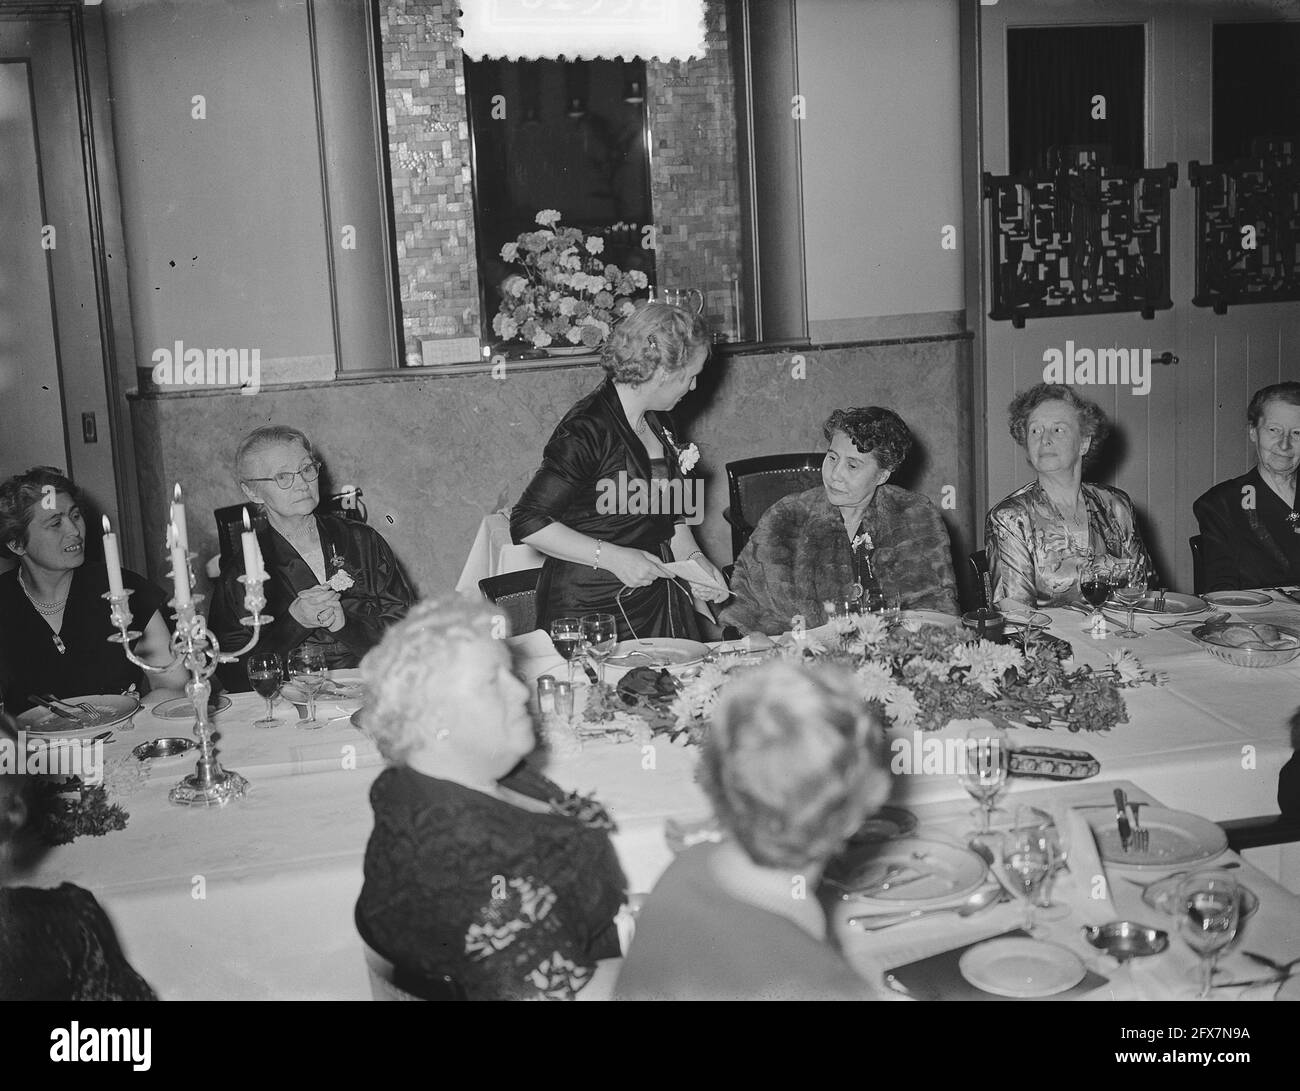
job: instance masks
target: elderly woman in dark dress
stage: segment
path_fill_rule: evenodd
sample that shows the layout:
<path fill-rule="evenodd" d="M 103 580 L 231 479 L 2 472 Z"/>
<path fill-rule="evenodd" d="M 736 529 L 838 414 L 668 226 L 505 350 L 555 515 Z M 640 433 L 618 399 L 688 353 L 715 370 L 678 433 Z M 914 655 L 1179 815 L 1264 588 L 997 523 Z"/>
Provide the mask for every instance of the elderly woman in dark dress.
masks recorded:
<path fill-rule="evenodd" d="M 569 410 L 546 445 L 541 467 L 513 509 L 510 529 L 515 542 L 528 544 L 547 556 L 537 588 L 537 625 L 544 629 L 557 617 L 599 612 L 616 615 L 620 637 L 699 637 L 699 628 L 686 587 L 673 579 L 664 562 L 696 559 L 710 582 L 724 588 L 726 580 L 700 549 L 686 520 L 697 513 L 672 509 L 690 495 L 685 478 L 697 454 L 678 439 L 668 412 L 693 388 L 708 356 L 708 331 L 701 317 L 665 304 L 647 303 L 618 324 L 611 333 L 601 360 L 608 379 Z M 665 497 L 647 513 L 642 503 L 619 504 L 618 496 Z"/>
<path fill-rule="evenodd" d="M 822 428 L 829 445 L 822 467 L 823 485 L 779 500 L 765 513 L 734 566 L 732 581 L 734 600 L 723 609 L 719 619 L 745 632 L 780 633 L 790 630 L 800 618 L 807 627 L 826 621 L 824 601 L 860 599 L 864 594 L 898 598 L 903 608 L 958 613 L 947 532 L 936 506 L 924 496 L 886 483 L 911 450 L 912 436 L 904 422 L 888 408 L 868 407 L 834 411 Z"/>
<path fill-rule="evenodd" d="M 18 559 L 18 567 L 0 576 L 0 694 L 9 713 L 18 714 L 32 707 L 26 695 L 52 693 L 57 697 L 120 693 L 145 682 L 145 673 L 127 660 L 120 644 L 108 642 L 115 632 L 103 594 L 109 590 L 105 564 L 85 562 L 86 530 L 78 488 L 57 469 L 39 466 L 0 483 L 0 544 Z M 123 585 L 132 593 L 128 604 L 134 619 L 131 627 L 143 632 L 133 651 L 146 662 L 161 665 L 170 661 L 170 633 L 164 619 L 167 597 L 143 576 L 123 569 Z M 148 675 L 149 689 L 181 692 L 187 674 L 179 665 L 166 672 Z"/>
<path fill-rule="evenodd" d="M 13 762 L 0 762 L 0 1001 L 156 1000 L 150 987 L 126 960 L 108 917 L 91 892 L 67 882 L 51 889 L 6 885 L 18 864 L 29 865 L 28 854 L 40 851 L 38 836 L 31 831 L 38 818 L 34 777 L 1 771 L 13 767 Z M 20 737 L 16 724 L 0 712 L 0 746 L 17 755 Z"/>
<path fill-rule="evenodd" d="M 1127 494 L 1117 488 L 1082 481 L 1083 466 L 1097 456 L 1110 426 L 1099 406 L 1078 396 L 1069 386 L 1040 383 L 1016 395 L 1010 406 L 1010 434 L 1022 446 L 1037 477 L 992 507 L 986 520 L 986 539 L 994 601 L 1011 609 L 1079 600 L 1080 567 L 1089 558 L 1106 557 L 1137 562 L 1130 585 L 1146 587 L 1155 570 L 1136 527 L 1133 505 Z"/>
<path fill-rule="evenodd" d="M 513 675 L 507 644 L 495 636 L 495 616 L 483 605 L 452 598 L 418 604 L 365 659 L 362 669 L 368 691 L 363 720 L 390 765 L 370 788 L 375 824 L 365 853 L 364 882 L 354 918 L 366 943 L 409 979 L 454 979 L 471 999 L 570 999 L 590 981 L 597 961 L 620 954 L 615 918 L 623 902 L 624 879 L 607 832 L 612 825 L 598 808 L 581 806 L 550 781 L 520 763 L 536 744 L 527 706 L 528 687 Z"/>
<path fill-rule="evenodd" d="M 255 430 L 242 441 L 236 456 L 236 472 L 245 497 L 264 508 L 268 525 L 257 534 L 267 571 L 265 612 L 275 620 L 262 630 L 256 650 L 284 655 L 306 642 L 322 645 L 330 669 L 356 667 L 366 652 L 377 644 L 386 627 L 402 617 L 416 599 L 390 547 L 379 533 L 367 525 L 318 511 L 320 464 L 306 435 L 297 429 L 278 425 Z M 225 649 L 240 648 L 247 642 L 249 631 L 239 621 L 245 614 L 242 558 L 237 558 L 223 570 L 214 589 L 210 625 Z M 226 669 L 221 674 L 229 689 L 248 689 L 243 669 Z"/>

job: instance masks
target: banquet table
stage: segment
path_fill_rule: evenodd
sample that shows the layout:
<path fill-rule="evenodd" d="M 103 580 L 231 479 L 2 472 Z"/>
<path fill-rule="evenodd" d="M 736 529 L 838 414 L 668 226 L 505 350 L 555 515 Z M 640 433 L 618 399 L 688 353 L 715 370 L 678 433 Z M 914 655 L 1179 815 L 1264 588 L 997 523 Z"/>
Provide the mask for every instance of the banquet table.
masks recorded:
<path fill-rule="evenodd" d="M 129 958 L 165 999 L 368 999 L 369 983 L 351 913 L 362 884 L 361 863 L 372 820 L 367 791 L 383 763 L 372 742 L 349 721 L 357 705 L 322 700 L 323 729 L 299 730 L 291 706 L 277 705 L 283 723 L 269 730 L 253 727 L 263 704 L 254 694 L 237 694 L 230 708 L 216 716 L 222 763 L 250 780 L 249 795 L 220 809 L 189 809 L 169 804 L 166 790 L 193 768 L 193 757 L 155 761 L 145 770 L 129 756 L 132 746 L 151 737 L 188 734 L 187 722 L 157 718 L 148 699 L 131 730 L 118 730 L 106 749 L 109 786 L 131 816 L 125 829 L 55 848 L 24 881 L 45 887 L 72 881 L 94 892 L 114 920 Z M 1107 781 L 1126 783 L 1141 797 L 1217 819 L 1273 812 L 1278 769 L 1288 754 L 1285 721 L 1295 707 L 1300 666 L 1250 671 L 1222 664 L 1174 633 L 1155 633 L 1136 641 L 1090 640 L 1076 614 L 1053 612 L 1054 630 L 1075 645 L 1077 662 L 1099 664 L 1118 647 L 1131 647 L 1147 666 L 1169 672 L 1169 685 L 1125 690 L 1130 722 L 1100 734 L 1021 730 L 1012 742 L 1086 749 L 1101 760 L 1101 777 L 1081 784 L 1044 787 L 1041 781 L 1016 780 L 1008 798 L 1087 792 L 1108 796 Z M 697 751 L 647 734 L 630 741 L 578 741 L 553 719 L 546 722 L 550 747 L 534 759 L 565 789 L 596 793 L 619 824 L 613 841 L 633 892 L 648 891 L 671 859 L 664 828 L 669 818 L 687 823 L 708 818 L 708 804 L 694 776 Z M 1253 869 L 1248 876 L 1265 903 L 1252 927 L 1251 949 L 1283 959 L 1300 954 L 1300 901 Z M 971 807 L 954 777 L 898 776 L 894 802 L 940 824 Z M 529 679 L 567 669 L 542 633 L 520 640 L 518 670 Z M 885 948 L 875 943 L 847 951 L 860 969 L 879 971 Z M 1139 995 L 1169 995 L 1168 983 L 1145 982 L 1138 970 Z M 924 937 L 919 925 L 891 936 L 914 946 Z M 1254 769 L 1243 768 L 1243 747 L 1254 747 Z"/>

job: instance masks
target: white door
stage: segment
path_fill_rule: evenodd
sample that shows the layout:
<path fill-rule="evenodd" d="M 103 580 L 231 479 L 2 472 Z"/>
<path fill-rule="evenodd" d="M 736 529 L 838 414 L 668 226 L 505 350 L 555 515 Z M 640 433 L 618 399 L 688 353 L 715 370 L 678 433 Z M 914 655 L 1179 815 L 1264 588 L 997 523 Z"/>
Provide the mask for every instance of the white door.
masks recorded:
<path fill-rule="evenodd" d="M 1150 350 L 1153 361 L 1146 393 L 1130 382 L 1076 383 L 1077 392 L 1097 402 L 1110 418 L 1115 432 L 1093 479 L 1123 488 L 1136 504 L 1143 533 L 1164 583 L 1191 591 L 1192 575 L 1188 538 L 1197 531 L 1191 508 L 1194 498 L 1217 481 L 1246 471 L 1253 458 L 1246 440 L 1245 408 L 1252 392 L 1262 385 L 1300 376 L 1300 302 L 1232 306 L 1222 315 L 1192 304 L 1195 287 L 1195 192 L 1188 179 L 1189 162 L 1212 163 L 1213 48 L 1215 24 L 1300 20 L 1300 5 L 1214 1 L 1192 4 L 1152 0 L 1110 0 L 1045 4 L 1028 0 L 1003 0 L 981 8 L 983 149 L 985 170 L 995 176 L 1010 173 L 1013 139 L 1023 142 L 1023 121 L 1013 130 L 1009 99 L 1018 68 L 1013 49 L 1023 58 L 1027 37 L 1015 33 L 1036 28 L 1075 34 L 1096 27 L 1138 27 L 1140 47 L 1132 61 L 1143 101 L 1102 101 L 1080 89 L 1085 118 L 1138 110 L 1141 167 L 1177 166 L 1178 181 L 1170 196 L 1169 287 L 1173 305 L 1146 319 L 1136 312 L 1068 315 L 1028 319 L 1020 330 L 1009 321 L 985 318 L 988 500 L 991 504 L 1032 478 L 1032 471 L 1007 432 L 1007 407 L 1015 392 L 1045 379 L 1045 369 L 1070 347 L 1079 363 L 1105 349 Z M 996 274 L 985 268 L 986 285 Z"/>

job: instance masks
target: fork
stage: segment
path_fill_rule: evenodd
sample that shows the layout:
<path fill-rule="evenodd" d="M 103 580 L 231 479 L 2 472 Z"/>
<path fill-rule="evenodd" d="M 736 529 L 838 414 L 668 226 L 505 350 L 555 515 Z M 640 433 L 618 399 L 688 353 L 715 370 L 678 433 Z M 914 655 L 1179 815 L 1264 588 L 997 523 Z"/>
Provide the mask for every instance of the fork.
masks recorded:
<path fill-rule="evenodd" d="M 1130 805 L 1133 815 L 1133 850 L 1142 854 L 1148 851 L 1149 845 L 1150 831 L 1140 826 L 1139 809 L 1144 804 L 1130 800 Z"/>

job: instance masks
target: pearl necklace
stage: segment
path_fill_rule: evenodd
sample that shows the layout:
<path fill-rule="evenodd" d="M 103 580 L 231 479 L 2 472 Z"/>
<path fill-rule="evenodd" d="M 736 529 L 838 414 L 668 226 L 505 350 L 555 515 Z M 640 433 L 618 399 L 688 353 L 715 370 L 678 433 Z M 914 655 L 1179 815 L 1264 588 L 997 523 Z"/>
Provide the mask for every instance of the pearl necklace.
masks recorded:
<path fill-rule="evenodd" d="M 62 598 L 51 602 L 44 602 L 36 598 L 28 587 L 20 571 L 18 577 L 19 584 L 26 596 L 39 613 L 45 616 L 56 616 L 64 611 L 68 595 L 66 591 Z"/>

